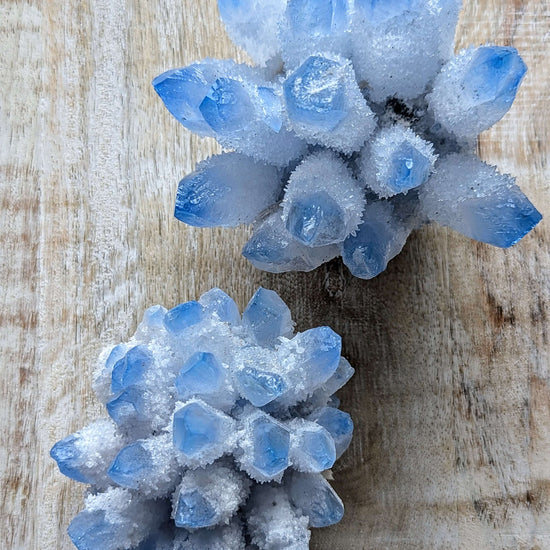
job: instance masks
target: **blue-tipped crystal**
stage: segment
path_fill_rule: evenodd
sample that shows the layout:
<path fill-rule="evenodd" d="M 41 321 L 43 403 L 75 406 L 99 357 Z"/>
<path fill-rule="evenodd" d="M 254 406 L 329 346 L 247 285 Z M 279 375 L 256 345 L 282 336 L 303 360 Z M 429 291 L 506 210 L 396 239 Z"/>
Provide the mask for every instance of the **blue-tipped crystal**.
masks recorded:
<path fill-rule="evenodd" d="M 191 402 L 180 409 L 174 414 L 173 427 L 173 441 L 176 448 L 189 457 L 193 457 L 209 447 L 218 444 L 225 435 L 222 430 L 224 417 L 223 413 L 218 412 L 213 409 L 207 407 L 198 402 Z"/>
<path fill-rule="evenodd" d="M 171 114 L 187 128 L 202 135 L 214 135 L 211 126 L 205 121 L 199 108 L 207 94 L 216 77 L 213 68 L 206 64 L 197 63 L 190 66 L 167 71 L 154 79 L 152 83 L 156 91 Z"/>
<path fill-rule="evenodd" d="M 240 324 L 241 316 L 237 305 L 233 299 L 219 288 L 213 288 L 200 297 L 199 302 L 203 307 L 207 314 L 213 314 L 221 321 L 236 325 Z"/>
<path fill-rule="evenodd" d="M 310 329 L 296 336 L 297 345 L 303 350 L 300 359 L 300 363 L 302 367 L 311 378 L 322 382 L 330 378 L 336 370 L 339 364 L 342 344 L 340 336 L 329 327 L 323 326 Z"/>
<path fill-rule="evenodd" d="M 330 434 L 325 430 L 306 430 L 303 434 L 302 445 L 301 449 L 302 453 L 307 459 L 310 471 L 321 472 L 332 467 L 337 457 L 335 443 Z"/>
<path fill-rule="evenodd" d="M 320 191 L 304 198 L 293 202 L 288 215 L 286 226 L 290 234 L 297 240 L 307 246 L 322 246 L 342 240 L 347 233 L 344 221 L 345 214 L 335 201 L 325 191 Z"/>
<path fill-rule="evenodd" d="M 160 305 L 156 305 L 147 309 L 144 315 L 143 322 L 146 325 L 150 328 L 161 328 L 164 324 L 163 322 L 167 309 Z"/>
<path fill-rule="evenodd" d="M 258 95 L 263 109 L 265 123 L 276 133 L 280 132 L 283 125 L 283 111 L 281 98 L 276 94 L 273 88 L 262 86 L 257 88 Z"/>
<path fill-rule="evenodd" d="M 541 221 L 542 216 L 517 186 L 508 191 L 507 199 L 488 197 L 471 200 L 467 208 L 463 208 L 464 223 L 457 230 L 473 239 L 503 248 L 507 248 L 517 243 Z"/>
<path fill-rule="evenodd" d="M 103 550 L 116 550 L 117 546 L 117 535 L 120 527 L 108 522 L 105 517 L 106 513 L 102 510 L 88 511 L 90 510 L 84 510 L 74 517 L 68 528 L 68 534 L 75 546 L 80 550 L 98 550 L 99 547 Z"/>
<path fill-rule="evenodd" d="M 281 395 L 286 391 L 287 387 L 282 377 L 277 374 L 263 371 L 250 367 L 245 367 L 237 373 L 236 377 L 240 394 L 251 402 L 254 406 L 261 407 L 269 403 Z"/>
<path fill-rule="evenodd" d="M 209 501 L 197 490 L 190 491 L 183 491 L 179 494 L 174 515 L 174 521 L 177 527 L 190 529 L 194 529 L 214 526 L 216 522 L 216 513 L 215 509 Z"/>
<path fill-rule="evenodd" d="M 282 472 L 289 466 L 290 431 L 281 424 L 275 421 L 268 416 L 262 416 L 253 421 L 252 428 L 253 448 L 254 446 L 252 463 L 255 469 L 263 475 L 269 477 L 273 477 Z"/>
<path fill-rule="evenodd" d="M 471 63 L 471 67 L 464 77 L 464 89 L 475 105 L 490 103 L 504 107 L 509 107 L 514 101 L 520 84 L 527 70 L 526 66 L 515 48 L 495 46 L 485 46 L 478 49 Z"/>
<path fill-rule="evenodd" d="M 405 192 L 425 183 L 429 175 L 431 167 L 431 163 L 429 159 L 408 142 L 404 142 L 392 156 L 391 161 L 391 168 L 388 179 L 386 183 L 394 195 L 395 194 Z"/>
<path fill-rule="evenodd" d="M 124 344 L 121 344 L 114 346 L 106 360 L 105 365 L 105 369 L 112 369 L 116 363 L 118 361 L 123 358 L 127 351 L 127 346 Z"/>
<path fill-rule="evenodd" d="M 326 130 L 333 130 L 348 114 L 345 108 L 345 76 L 341 66 L 335 61 L 319 56 L 311 56 L 284 82 L 284 93 L 288 114 L 292 121 Z"/>
<path fill-rule="evenodd" d="M 375 277 L 386 269 L 388 262 L 400 252 L 405 243 L 410 231 L 397 216 L 392 205 L 385 201 L 368 204 L 365 209 L 363 216 L 363 221 L 355 235 L 350 235 L 342 245 L 342 259 L 352 274 L 359 278 L 368 279 Z"/>
<path fill-rule="evenodd" d="M 214 83 L 201 103 L 199 109 L 205 121 L 213 130 L 219 134 L 227 134 L 245 128 L 253 117 L 253 106 L 247 91 L 241 82 L 230 78 L 219 78 Z"/>
<path fill-rule="evenodd" d="M 197 301 L 188 301 L 190 302 L 182 303 L 167 311 L 164 318 L 164 325 L 168 331 L 175 335 L 179 334 L 189 327 L 195 325 L 201 321 L 203 317 L 203 312 L 202 307 Z"/>
<path fill-rule="evenodd" d="M 222 365 L 213 354 L 205 352 L 197 352 L 190 357 L 181 369 L 176 379 L 175 384 L 179 399 L 184 400 L 194 395 L 199 396 L 213 394 L 219 391 L 224 377 L 224 370 Z"/>
<path fill-rule="evenodd" d="M 180 181 L 177 192 L 174 217 L 188 224 L 199 227 L 208 227 L 215 226 L 232 227 L 245 223 L 251 223 L 265 209 L 278 199 L 282 185 L 280 175 L 275 167 L 256 162 L 247 156 L 235 152 L 216 155 L 199 164 L 195 171 Z M 262 193 L 257 193 L 259 180 L 262 182 Z M 239 204 L 239 208 L 235 208 L 235 204 Z"/>
<path fill-rule="evenodd" d="M 131 422 L 146 420 L 144 405 L 141 391 L 135 388 L 128 388 L 106 403 L 107 412 L 112 419 L 119 425 L 125 424 Z"/>
<path fill-rule="evenodd" d="M 340 33 L 346 31 L 347 21 L 347 4 L 346 0 L 289 0 L 287 7 L 287 13 L 293 34 L 308 36 L 328 36 L 332 33 Z"/>
<path fill-rule="evenodd" d="M 336 451 L 336 458 L 339 458 L 348 447 L 351 441 L 354 427 L 353 422 L 349 414 L 336 408 L 330 407 L 325 407 L 313 414 L 311 419 L 326 429 L 330 434 L 334 440 Z"/>
<path fill-rule="evenodd" d="M 138 489 L 141 482 L 153 468 L 151 453 L 145 449 L 142 442 L 136 442 L 125 447 L 117 454 L 107 473 L 110 478 L 121 487 L 132 489 Z"/>
<path fill-rule="evenodd" d="M 142 382 L 153 360 L 151 352 L 144 346 L 139 345 L 132 348 L 127 352 L 125 356 L 117 361 L 113 367 L 111 388 L 113 392 L 119 392 L 131 386 L 138 384 Z"/>
<path fill-rule="evenodd" d="M 302 513 L 309 517 L 309 525 L 312 527 L 325 527 L 339 522 L 343 518 L 344 509 L 342 501 L 321 474 L 308 474 L 293 472 L 286 481 L 287 487 L 291 500 L 295 506 L 301 509 Z"/>
<path fill-rule="evenodd" d="M 287 336 L 292 332 L 293 326 L 291 317 L 291 313 L 288 307 L 276 292 L 262 288 L 259 288 L 251 299 L 243 313 L 243 324 L 248 327 L 258 344 L 266 346 L 274 345 L 280 336 Z"/>
<path fill-rule="evenodd" d="M 93 481 L 82 472 L 80 468 L 83 458 L 82 452 L 78 447 L 78 437 L 73 434 L 71 434 L 55 444 L 50 451 L 50 456 L 56 461 L 61 473 L 70 478 L 83 483 L 92 483 Z"/>

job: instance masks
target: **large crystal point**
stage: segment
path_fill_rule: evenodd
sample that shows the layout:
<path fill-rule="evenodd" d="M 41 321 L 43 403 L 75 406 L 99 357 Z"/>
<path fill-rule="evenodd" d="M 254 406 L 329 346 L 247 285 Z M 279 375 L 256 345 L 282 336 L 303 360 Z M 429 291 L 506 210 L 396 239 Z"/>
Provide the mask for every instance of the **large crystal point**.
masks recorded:
<path fill-rule="evenodd" d="M 424 214 L 430 219 L 455 230 L 471 238 L 504 248 L 514 245 L 538 224 L 542 216 L 516 185 L 513 177 L 501 174 L 493 167 L 472 156 L 457 154 L 446 157 L 439 163 L 436 173 L 422 189 L 420 197 Z"/>
<path fill-rule="evenodd" d="M 448 131 L 460 138 L 472 138 L 496 123 L 508 112 L 516 96 L 518 89 L 527 69 L 525 64 L 515 48 L 495 46 L 481 46 L 483 47 L 466 49 L 444 66 L 434 83 L 432 92 L 428 98 L 430 107 L 436 120 Z"/>

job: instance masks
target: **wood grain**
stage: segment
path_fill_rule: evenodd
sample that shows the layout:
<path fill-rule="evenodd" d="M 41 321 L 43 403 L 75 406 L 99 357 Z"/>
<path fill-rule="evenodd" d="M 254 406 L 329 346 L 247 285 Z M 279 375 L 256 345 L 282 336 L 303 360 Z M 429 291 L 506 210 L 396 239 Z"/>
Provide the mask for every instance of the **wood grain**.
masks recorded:
<path fill-rule="evenodd" d="M 0 547 L 4 549 L 71 549 L 65 528 L 82 504 L 82 486 L 62 478 L 47 453 L 54 442 L 101 414 L 90 388 L 90 372 L 101 347 L 128 338 L 145 308 L 155 302 L 170 306 L 198 295 L 215 285 L 226 289 L 243 306 L 258 284 L 278 291 L 290 305 L 301 329 L 327 323 L 343 335 L 345 352 L 358 372 L 341 397 L 357 423 L 354 441 L 334 472 L 334 484 L 348 507 L 344 522 L 313 534 L 313 549 L 549 549 L 550 545 L 550 352 L 548 325 L 550 290 L 550 232 L 547 220 L 513 249 L 504 251 L 473 242 L 450 231 L 432 226 L 416 233 L 385 273 L 372 281 L 355 280 L 336 260 L 311 274 L 268 275 L 254 270 L 239 256 L 249 230 L 192 229 L 172 219 L 173 199 L 178 179 L 218 147 L 212 141 L 195 138 L 168 115 L 150 86 L 150 79 L 163 70 L 209 56 L 246 58 L 230 44 L 217 18 L 216 0 L 48 0 L 4 0 L 0 5 L 2 99 L 0 105 L 0 238 L 2 243 L 0 313 L 3 362 L 0 374 Z M 513 175 L 538 208 L 549 218 L 550 82 L 550 12 L 546 0 L 466 0 L 457 35 L 459 46 L 492 42 L 518 47 L 530 69 L 512 111 L 480 141 L 481 156 Z"/>

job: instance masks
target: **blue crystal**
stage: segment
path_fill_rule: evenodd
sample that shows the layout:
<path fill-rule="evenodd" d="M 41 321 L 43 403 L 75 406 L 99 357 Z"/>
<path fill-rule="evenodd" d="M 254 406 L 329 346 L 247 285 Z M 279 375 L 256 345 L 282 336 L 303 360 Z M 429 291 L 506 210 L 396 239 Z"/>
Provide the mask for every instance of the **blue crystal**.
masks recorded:
<path fill-rule="evenodd" d="M 264 121 L 271 129 L 277 133 L 281 130 L 283 123 L 283 116 L 282 103 L 280 98 L 272 88 L 264 87 L 258 87 L 257 89 L 264 113 Z"/>
<path fill-rule="evenodd" d="M 153 468 L 151 454 L 149 451 L 144 448 L 141 442 L 136 442 L 125 447 L 117 454 L 107 473 L 112 480 L 120 486 L 131 489 L 138 489 L 140 482 Z"/>
<path fill-rule="evenodd" d="M 261 407 L 269 403 L 281 395 L 286 391 L 286 385 L 282 377 L 277 374 L 263 371 L 250 367 L 246 367 L 238 372 L 236 376 L 241 395 L 250 401 L 254 406 Z"/>
<path fill-rule="evenodd" d="M 344 213 L 335 201 L 323 190 L 301 199 L 293 202 L 288 215 L 286 226 L 291 235 L 300 242 L 307 246 L 321 246 L 342 240 L 345 236 L 346 230 L 344 219 Z"/>
<path fill-rule="evenodd" d="M 215 71 L 207 65 L 198 63 L 187 67 L 171 70 L 164 73 L 155 78 L 152 83 L 156 91 L 171 114 L 187 128 L 202 135 L 213 135 L 212 129 L 203 118 L 199 108 L 215 79 Z"/>
<path fill-rule="evenodd" d="M 243 314 L 243 324 L 248 327 L 259 345 L 268 346 L 275 344 L 279 337 L 288 333 L 292 328 L 291 314 L 288 307 L 275 291 L 268 290 L 260 287 L 256 292 L 248 304 Z"/>
<path fill-rule="evenodd" d="M 238 307 L 234 300 L 219 288 L 214 288 L 201 296 L 199 302 L 203 307 L 207 313 L 216 315 L 220 321 L 236 325 L 240 323 L 241 317 Z"/>
<path fill-rule="evenodd" d="M 289 459 L 290 433 L 285 427 L 266 416 L 262 416 L 254 421 L 252 427 L 252 433 L 254 449 L 253 454 L 253 466 L 263 475 L 270 477 L 275 476 L 286 469 L 289 464 Z"/>
<path fill-rule="evenodd" d="M 461 212 L 465 222 L 455 229 L 469 237 L 498 247 L 507 248 L 515 244 L 534 228 L 541 220 L 542 216 L 517 186 L 508 191 L 508 196 L 504 199 L 500 197 L 488 197 L 469 200 L 466 208 Z"/>
<path fill-rule="evenodd" d="M 312 379 L 321 382 L 327 380 L 333 375 L 337 368 L 340 360 L 341 348 L 341 337 L 333 331 L 330 327 L 323 326 L 307 330 L 294 338 L 298 341 L 297 345 L 304 350 L 300 359 L 300 365 Z"/>
<path fill-rule="evenodd" d="M 309 460 L 311 469 L 318 472 L 325 470 L 333 466 L 336 459 L 336 455 L 335 444 L 330 434 L 325 431 L 320 430 L 318 431 L 305 431 L 303 435 L 302 452 L 307 455 Z"/>
<path fill-rule="evenodd" d="M 153 360 L 151 353 L 146 347 L 140 345 L 132 348 L 127 352 L 125 356 L 117 361 L 113 368 L 112 375 L 111 390 L 115 393 L 142 382 L 148 369 L 151 365 Z"/>
<path fill-rule="evenodd" d="M 180 371 L 176 379 L 175 384 L 179 397 L 184 400 L 194 395 L 207 395 L 217 392 L 220 388 L 223 377 L 223 367 L 213 354 L 204 352 L 197 352 L 188 359 Z"/>
<path fill-rule="evenodd" d="M 492 103 L 503 107 L 510 106 L 515 98 L 520 84 L 527 70 L 526 66 L 516 49 L 509 47 L 485 46 L 478 49 L 471 63 L 471 67 L 464 78 L 464 86 L 472 100 L 477 104 Z"/>
<path fill-rule="evenodd" d="M 116 363 L 118 361 L 123 358 L 126 353 L 127 349 L 126 345 L 123 344 L 119 344 L 112 349 L 106 361 L 105 366 L 106 369 L 112 369 Z"/>
<path fill-rule="evenodd" d="M 176 335 L 184 331 L 185 329 L 198 323 L 203 319 L 203 310 L 201 305 L 195 301 L 188 301 L 190 302 L 182 303 L 167 311 L 164 320 L 164 324 L 167 330 Z"/>
<path fill-rule="evenodd" d="M 248 125 L 252 117 L 253 111 L 253 106 L 247 92 L 242 83 L 230 78 L 218 78 L 211 87 L 199 108 L 202 115 L 207 124 L 216 132 L 222 134 L 227 134 L 242 129 Z"/>
<path fill-rule="evenodd" d="M 324 427 L 330 434 L 334 440 L 336 451 L 336 458 L 339 458 L 348 447 L 351 441 L 354 427 L 353 422 L 349 414 L 336 408 L 330 407 L 325 407 L 314 415 L 316 423 Z"/>
<path fill-rule="evenodd" d="M 309 517 L 309 525 L 312 527 L 325 527 L 337 523 L 342 519 L 344 511 L 342 502 L 330 485 L 320 474 L 305 474 L 293 472 L 287 481 L 290 498 L 295 506 L 301 509 L 304 514 Z"/>
<path fill-rule="evenodd" d="M 68 528 L 68 534 L 75 546 L 80 550 L 96 550 L 100 548 L 103 550 L 116 550 L 117 546 L 116 539 L 118 530 L 117 526 L 110 523 L 105 519 L 105 512 L 101 510 L 92 511 L 84 510 L 74 517 Z"/>
<path fill-rule="evenodd" d="M 151 307 L 147 309 L 144 315 L 143 322 L 147 327 L 152 328 L 159 328 L 163 326 L 164 317 L 166 313 L 166 310 L 163 306 L 157 305 Z"/>
<path fill-rule="evenodd" d="M 198 490 L 192 490 L 190 491 L 180 492 L 176 506 L 174 517 L 174 521 L 177 527 L 192 529 L 208 527 L 215 525 L 216 521 L 216 512 L 214 508 L 204 497 Z"/>
<path fill-rule="evenodd" d="M 429 159 L 418 151 L 417 149 L 407 142 L 404 142 L 392 156 L 391 161 L 391 171 L 387 182 L 385 182 L 394 193 L 402 193 L 425 183 L 429 175 L 431 164 Z"/>
<path fill-rule="evenodd" d="M 200 454 L 203 450 L 220 442 L 225 435 L 222 431 L 224 415 L 206 407 L 197 402 L 191 402 L 180 409 L 174 414 L 173 427 L 173 438 L 174 446 L 186 455 L 190 457 Z"/>
<path fill-rule="evenodd" d="M 309 37 L 318 35 L 327 36 L 333 33 L 340 33 L 345 31 L 347 26 L 347 4 L 346 0 L 289 0 L 287 7 L 287 12 L 293 33 Z"/>
<path fill-rule="evenodd" d="M 128 388 L 107 403 L 106 406 L 109 416 L 119 425 L 138 420 L 145 420 L 144 407 L 142 392 L 136 388 Z"/>
<path fill-rule="evenodd" d="M 311 56 L 284 82 L 284 92 L 287 109 L 289 116 L 293 121 L 327 130 L 333 130 L 348 114 L 345 108 L 346 91 L 342 67 L 336 62 L 320 56 Z"/>
<path fill-rule="evenodd" d="M 377 24 L 381 23 L 394 17 L 402 15 L 406 12 L 415 10 L 418 5 L 418 0 L 356 0 L 356 5 L 362 9 L 368 21 Z"/>
<path fill-rule="evenodd" d="M 54 444 L 50 452 L 50 456 L 57 462 L 60 472 L 66 476 L 82 483 L 91 483 L 94 482 L 81 472 L 80 467 L 83 458 L 81 452 L 77 446 L 78 437 L 72 434 Z"/>

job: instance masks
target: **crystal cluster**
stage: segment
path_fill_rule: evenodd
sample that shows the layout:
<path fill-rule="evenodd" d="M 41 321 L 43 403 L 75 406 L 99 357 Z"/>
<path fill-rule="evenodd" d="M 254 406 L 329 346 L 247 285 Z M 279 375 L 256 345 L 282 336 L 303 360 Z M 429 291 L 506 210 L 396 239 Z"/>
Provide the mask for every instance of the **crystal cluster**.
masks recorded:
<path fill-rule="evenodd" d="M 290 310 L 275 292 L 259 288 L 241 316 L 234 300 L 217 288 L 192 301 L 167 310 L 159 305 L 148 309 L 132 340 L 102 353 L 93 386 L 109 415 L 56 443 L 50 452 L 63 474 L 89 486 L 84 510 L 73 519 L 67 531 L 79 550 L 169 550 L 308 549 L 311 527 L 324 527 L 338 522 L 343 516 L 343 503 L 322 475 L 348 447 L 354 427 L 350 416 L 338 409 L 339 399 L 333 394 L 348 381 L 355 371 L 341 355 L 341 338 L 327 326 L 295 334 Z"/>
<path fill-rule="evenodd" d="M 251 66 L 228 60 L 209 59 L 161 74 L 152 83 L 168 109 L 183 125 L 201 136 L 214 136 L 227 152 L 204 161 L 178 185 L 175 214 L 178 219 L 193 226 L 231 226 L 254 223 L 254 233 L 242 252 L 256 267 L 269 271 L 310 270 L 339 255 L 354 275 L 368 279 L 378 275 L 402 248 L 411 230 L 435 221 L 475 239 L 501 247 L 513 246 L 539 222 L 542 216 L 518 188 L 513 177 L 501 173 L 475 156 L 477 135 L 493 125 L 508 112 L 527 68 L 515 48 L 490 45 L 469 48 L 453 56 L 454 31 L 461 6 L 461 0 L 218 0 L 220 14 L 233 41 L 246 49 L 257 65 Z"/>

